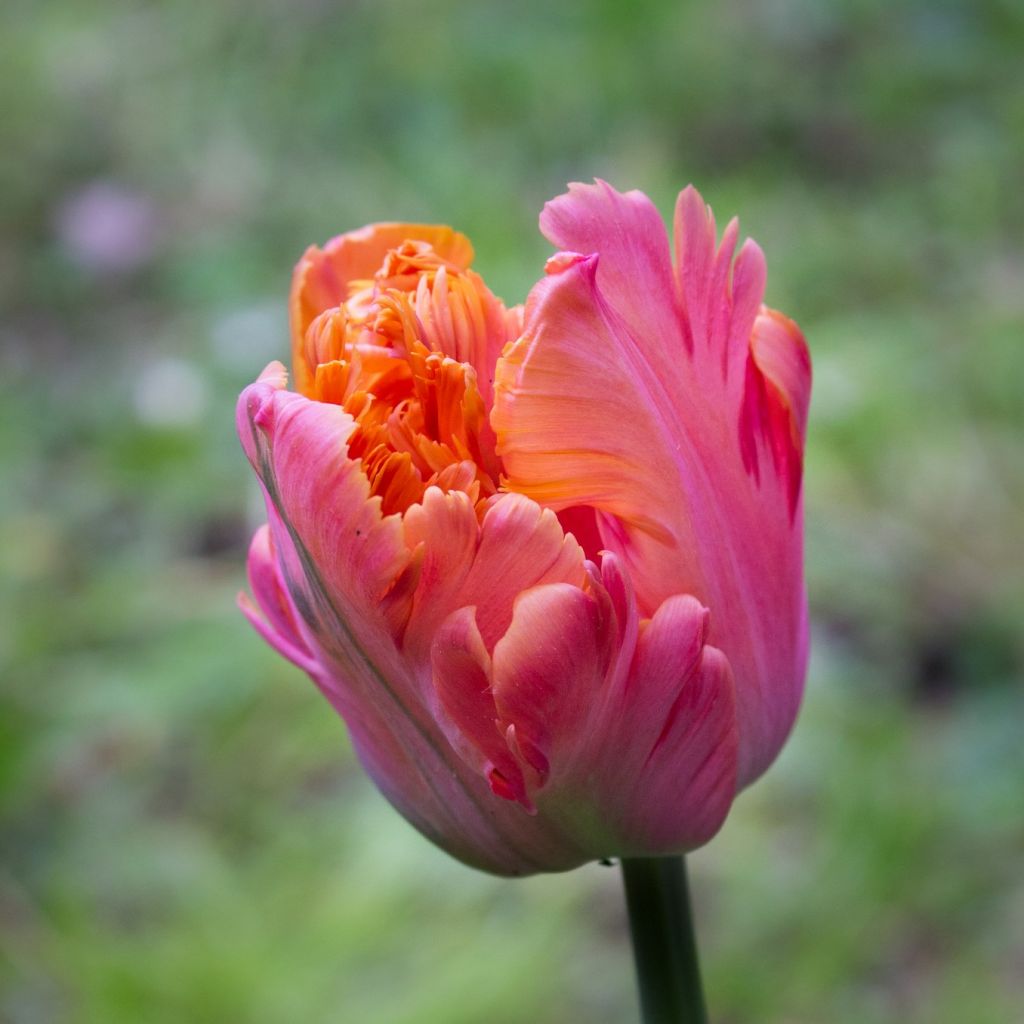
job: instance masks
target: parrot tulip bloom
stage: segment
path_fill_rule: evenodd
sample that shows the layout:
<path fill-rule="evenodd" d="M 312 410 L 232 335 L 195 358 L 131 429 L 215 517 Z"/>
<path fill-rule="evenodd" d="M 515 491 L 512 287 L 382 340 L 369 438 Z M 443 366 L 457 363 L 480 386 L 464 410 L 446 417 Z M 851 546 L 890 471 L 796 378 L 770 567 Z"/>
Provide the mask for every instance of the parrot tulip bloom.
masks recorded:
<path fill-rule="evenodd" d="M 573 187 L 544 208 L 541 229 L 560 250 L 522 308 L 506 309 L 472 270 L 470 242 L 446 227 L 377 224 L 308 250 L 296 269 L 291 300 L 294 392 L 275 363 L 240 396 L 237 429 L 267 500 L 268 522 L 253 538 L 245 613 L 270 644 L 308 673 L 345 720 L 360 759 L 388 800 L 425 835 L 465 862 L 502 875 L 562 870 L 602 856 L 665 856 L 701 846 L 721 827 L 737 791 L 760 775 L 778 753 L 796 716 L 806 667 L 807 635 L 802 566 L 801 471 L 811 367 L 803 338 L 793 322 L 762 305 L 766 266 L 759 247 L 747 240 L 734 262 L 735 220 L 718 241 L 711 213 L 692 187 L 680 194 L 675 215 L 675 261 L 660 216 L 645 196 L 600 184 Z"/>

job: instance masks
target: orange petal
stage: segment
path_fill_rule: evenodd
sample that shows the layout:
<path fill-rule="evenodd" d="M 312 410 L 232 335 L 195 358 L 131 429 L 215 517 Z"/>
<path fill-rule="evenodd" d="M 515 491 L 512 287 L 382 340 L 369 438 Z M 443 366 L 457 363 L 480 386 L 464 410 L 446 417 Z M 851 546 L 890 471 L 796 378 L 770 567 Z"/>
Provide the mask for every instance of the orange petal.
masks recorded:
<path fill-rule="evenodd" d="M 371 279 L 382 263 L 387 252 L 411 238 L 429 243 L 441 257 L 460 267 L 469 267 L 473 257 L 472 245 L 465 236 L 446 226 L 398 223 L 377 223 L 333 238 L 322 249 L 312 245 L 299 261 L 293 274 L 289 307 L 290 312 L 293 364 L 296 389 L 305 394 L 312 383 L 313 370 L 305 353 L 305 333 L 315 317 L 327 309 L 341 305 L 348 298 L 350 284 Z"/>

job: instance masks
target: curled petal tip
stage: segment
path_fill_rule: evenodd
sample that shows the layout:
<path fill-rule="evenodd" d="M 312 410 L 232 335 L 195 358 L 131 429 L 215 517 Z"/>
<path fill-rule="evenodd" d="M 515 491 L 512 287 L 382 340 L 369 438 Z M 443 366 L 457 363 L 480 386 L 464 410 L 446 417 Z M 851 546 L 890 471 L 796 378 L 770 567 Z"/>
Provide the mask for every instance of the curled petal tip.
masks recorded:
<path fill-rule="evenodd" d="M 257 379 L 257 382 L 262 383 L 270 384 L 276 389 L 283 389 L 287 386 L 288 376 L 287 369 L 280 361 L 274 360 L 266 366 Z"/>
<path fill-rule="evenodd" d="M 545 275 L 554 276 L 565 272 L 578 265 L 592 276 L 596 269 L 598 258 L 597 253 L 586 255 L 580 253 L 568 251 L 562 251 L 549 258 L 545 264 Z"/>
<path fill-rule="evenodd" d="M 239 412 L 244 412 L 246 418 L 266 433 L 272 427 L 272 408 L 274 395 L 287 387 L 287 371 L 280 362 L 274 361 L 267 365 L 255 382 L 248 386 L 242 393 L 239 403 Z"/>

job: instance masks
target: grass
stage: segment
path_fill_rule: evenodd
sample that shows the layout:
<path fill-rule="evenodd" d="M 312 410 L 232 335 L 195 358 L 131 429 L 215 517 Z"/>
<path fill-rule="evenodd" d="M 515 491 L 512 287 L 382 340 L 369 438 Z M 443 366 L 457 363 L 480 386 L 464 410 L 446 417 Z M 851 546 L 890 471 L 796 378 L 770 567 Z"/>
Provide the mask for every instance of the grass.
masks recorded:
<path fill-rule="evenodd" d="M 450 221 L 475 239 L 480 271 L 509 302 L 521 299 L 549 251 L 535 229 L 537 210 L 569 180 L 598 175 L 649 191 L 667 211 L 675 191 L 693 179 L 723 217 L 735 211 L 769 254 L 769 300 L 802 322 L 816 362 L 807 477 L 808 559 L 815 651 L 802 720 L 775 769 L 739 801 L 723 832 L 692 861 L 709 1001 L 721 1022 L 1000 1024 L 1024 1013 L 1024 826 L 1018 736 L 1022 705 L 1021 428 L 1024 116 L 1021 15 L 1011 2 L 760 4 L 457 3 L 126 3 L 10 3 L 0 41 L 0 97 L 9 159 L 0 163 L 0 528 L 0 1019 L 14 1024 L 163 1022 L 613 1022 L 635 1013 L 618 876 L 604 867 L 508 884 L 450 863 L 398 819 L 357 770 L 340 724 L 310 686 L 253 637 L 232 606 L 259 503 L 231 426 L 234 395 L 287 346 L 284 313 L 289 268 L 307 243 L 378 218 Z M 126 231 L 104 242 L 89 213 Z"/>

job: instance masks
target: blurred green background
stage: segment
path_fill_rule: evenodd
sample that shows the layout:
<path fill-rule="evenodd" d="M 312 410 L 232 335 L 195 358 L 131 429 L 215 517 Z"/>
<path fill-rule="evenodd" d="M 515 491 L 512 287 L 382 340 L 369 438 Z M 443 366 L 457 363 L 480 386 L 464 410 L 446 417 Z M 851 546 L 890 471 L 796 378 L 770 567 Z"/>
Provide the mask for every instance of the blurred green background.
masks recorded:
<path fill-rule="evenodd" d="M 623 2 L 434 2 L 7 0 L 0 18 L 0 404 L 0 1020 L 17 1024 L 620 1022 L 636 1018 L 618 873 L 599 866 L 510 884 L 449 862 L 393 814 L 354 766 L 341 725 L 310 684 L 253 636 L 234 607 L 248 537 L 261 516 L 253 479 L 232 432 L 233 399 L 270 359 L 287 353 L 285 306 L 291 265 L 308 243 L 380 218 L 451 222 L 475 239 L 478 269 L 508 302 L 521 300 L 550 250 L 535 228 L 539 206 L 571 180 L 599 176 L 652 193 L 667 213 L 676 190 L 694 180 L 723 220 L 736 211 L 769 255 L 769 301 L 804 325 L 816 363 L 806 488 L 814 653 L 803 716 L 783 757 L 691 864 L 709 998 L 718 1022 L 996 1024 L 1024 1020 L 1024 638 L 1024 410 L 1024 9 L 1016 0 Z"/>

